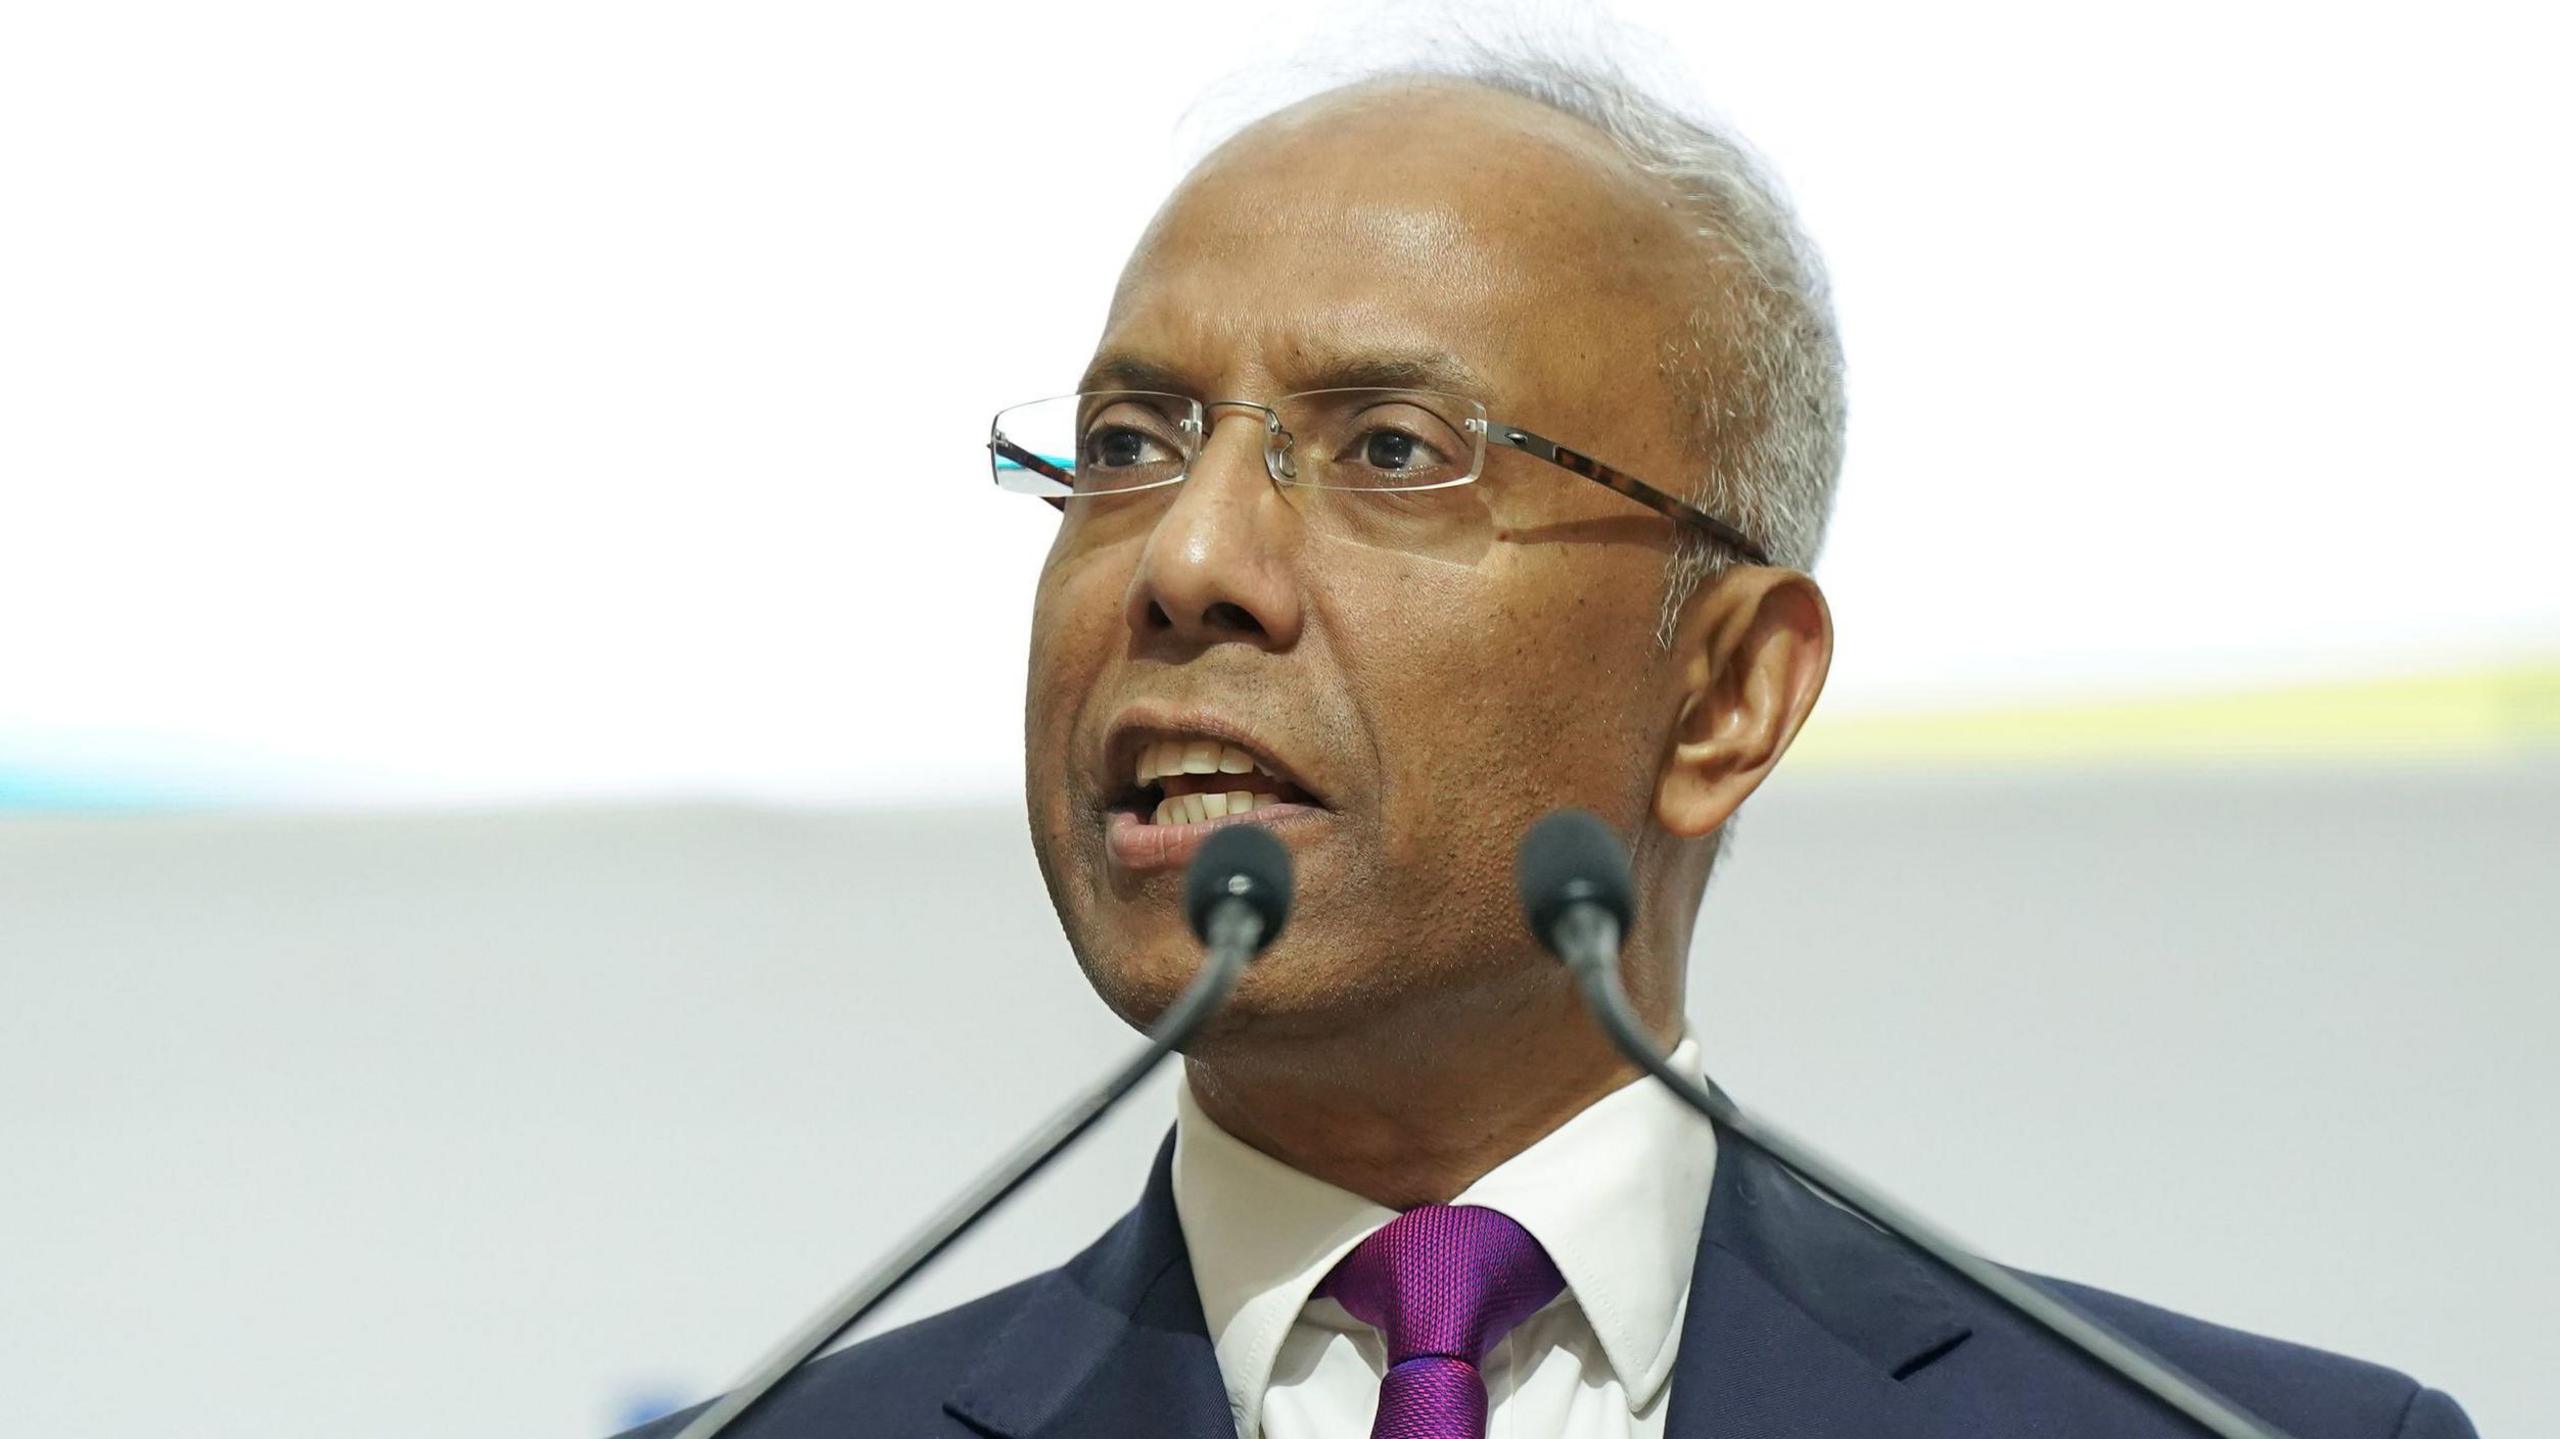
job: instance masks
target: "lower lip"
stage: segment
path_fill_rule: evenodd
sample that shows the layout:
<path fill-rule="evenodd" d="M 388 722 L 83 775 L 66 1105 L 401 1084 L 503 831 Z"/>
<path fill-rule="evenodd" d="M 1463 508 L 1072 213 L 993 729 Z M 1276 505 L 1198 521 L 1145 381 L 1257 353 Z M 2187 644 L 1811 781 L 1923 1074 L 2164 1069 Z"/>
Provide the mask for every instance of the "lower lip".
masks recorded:
<path fill-rule="evenodd" d="M 1107 819 L 1106 844 L 1111 861 L 1119 867 L 1136 873 L 1187 867 L 1208 835 L 1226 826 L 1257 823 L 1285 833 L 1325 813 L 1324 809 L 1308 804 L 1283 803 L 1256 807 L 1250 814 L 1215 818 L 1196 823 L 1157 825 L 1128 810 L 1114 810 Z"/>

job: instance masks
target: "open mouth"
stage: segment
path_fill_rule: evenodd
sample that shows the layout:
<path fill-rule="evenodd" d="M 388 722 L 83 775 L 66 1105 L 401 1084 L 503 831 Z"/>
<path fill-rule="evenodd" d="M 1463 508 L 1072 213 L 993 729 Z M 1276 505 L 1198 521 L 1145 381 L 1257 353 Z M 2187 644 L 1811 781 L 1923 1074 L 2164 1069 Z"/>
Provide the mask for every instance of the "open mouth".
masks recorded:
<path fill-rule="evenodd" d="M 1109 741 L 1104 762 L 1114 781 L 1102 824 L 1106 849 L 1115 869 L 1133 875 L 1182 869 L 1217 829 L 1242 822 L 1270 827 L 1294 847 L 1314 839 L 1314 829 L 1331 813 L 1324 797 L 1300 781 L 1289 768 L 1233 729 L 1211 734 L 1179 721 L 1122 727 Z"/>
<path fill-rule="evenodd" d="M 1235 744 L 1210 738 L 1177 737 L 1146 740 L 1136 748 L 1129 787 L 1112 807 L 1147 825 L 1164 827 L 1198 824 L 1284 806 L 1312 807 L 1313 796 L 1275 772 L 1261 757 Z"/>

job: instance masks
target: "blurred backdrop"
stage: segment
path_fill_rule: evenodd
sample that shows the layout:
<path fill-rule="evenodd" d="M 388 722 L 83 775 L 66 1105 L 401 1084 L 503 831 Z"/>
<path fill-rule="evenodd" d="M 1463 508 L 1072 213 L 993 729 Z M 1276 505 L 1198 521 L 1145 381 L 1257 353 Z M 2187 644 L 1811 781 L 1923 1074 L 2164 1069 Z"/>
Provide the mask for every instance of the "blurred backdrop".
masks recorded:
<path fill-rule="evenodd" d="M 1214 126 L 1314 37 L 1357 51 L 1361 10 L 1163 4 L 839 6 L 97 4 L 0 10 L 0 1139 L 0 1381 L 28 1433 L 593 1435 L 710 1391 L 1126 1041 L 1064 953 L 1020 832 L 1020 683 L 1046 512 L 993 496 L 979 443 L 997 405 L 1072 388 L 1127 244 Z M 2546 1423 L 2560 1249 L 2541 1213 L 2554 1182 L 2554 811 L 2560 796 L 2560 464 L 2554 461 L 2550 21 L 2528 6 L 1621 4 L 1778 168 L 1831 262 L 1851 366 L 1850 458 L 1823 574 L 1842 636 L 1824 712 L 1742 828 L 1702 924 L 1694 1014 L 1719 1078 L 2006 1260 L 2408 1368 L 2467 1401 L 2486 1434 Z M 938 1307 L 1056 1260 L 1126 1206 L 1170 1111 L 1161 1084 L 905 1307 Z"/>

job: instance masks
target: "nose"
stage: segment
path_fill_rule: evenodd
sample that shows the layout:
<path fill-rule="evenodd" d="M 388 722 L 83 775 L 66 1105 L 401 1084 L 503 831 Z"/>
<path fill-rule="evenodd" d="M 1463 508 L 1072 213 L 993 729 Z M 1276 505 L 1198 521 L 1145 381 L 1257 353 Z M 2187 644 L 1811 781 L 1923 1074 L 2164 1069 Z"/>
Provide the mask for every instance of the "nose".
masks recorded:
<path fill-rule="evenodd" d="M 1282 651 L 1297 643 L 1303 614 L 1297 569 L 1301 525 L 1295 509 L 1271 479 L 1265 461 L 1266 425 L 1258 411 L 1213 412 L 1200 452 L 1148 536 L 1128 592 L 1127 619 L 1142 642 L 1193 649 L 1233 640 Z"/>

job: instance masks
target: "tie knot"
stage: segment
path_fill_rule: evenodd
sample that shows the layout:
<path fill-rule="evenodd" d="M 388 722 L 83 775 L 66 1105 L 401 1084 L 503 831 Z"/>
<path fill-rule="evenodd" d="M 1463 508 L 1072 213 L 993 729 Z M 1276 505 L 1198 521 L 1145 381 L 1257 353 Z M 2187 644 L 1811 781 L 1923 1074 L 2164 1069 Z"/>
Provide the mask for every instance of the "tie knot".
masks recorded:
<path fill-rule="evenodd" d="M 1384 1334 L 1390 1366 L 1426 1356 L 1454 1359 L 1476 1367 L 1510 1330 L 1563 1291 L 1563 1277 L 1535 1238 L 1510 1217 L 1483 1206 L 1429 1205 L 1403 1213 L 1361 1243 L 1335 1267 L 1318 1290 Z"/>

